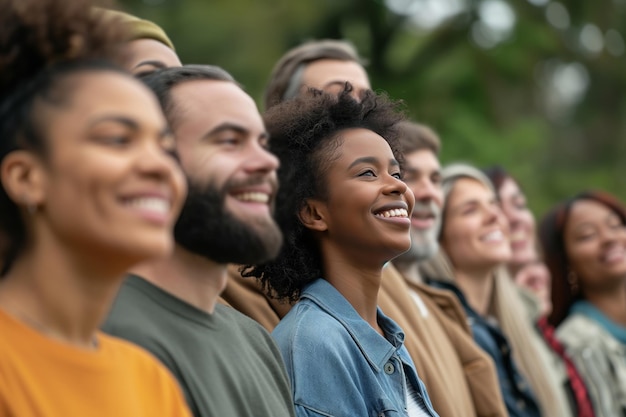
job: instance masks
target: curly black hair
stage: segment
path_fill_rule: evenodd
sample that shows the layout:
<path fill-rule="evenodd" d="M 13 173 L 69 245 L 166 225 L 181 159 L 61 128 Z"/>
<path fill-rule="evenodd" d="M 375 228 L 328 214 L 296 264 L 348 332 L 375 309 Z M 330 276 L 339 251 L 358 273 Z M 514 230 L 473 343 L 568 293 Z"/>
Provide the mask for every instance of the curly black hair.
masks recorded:
<path fill-rule="evenodd" d="M 386 96 L 367 91 L 357 100 L 351 96 L 352 87 L 347 83 L 344 90 L 339 96 L 311 89 L 305 94 L 272 107 L 263 115 L 270 137 L 270 150 L 280 159 L 281 165 L 278 171 L 280 187 L 277 195 L 275 218 L 284 236 L 283 246 L 277 258 L 265 264 L 244 267 L 241 274 L 245 277 L 257 277 L 268 295 L 275 298 L 286 299 L 292 302 L 298 299 L 304 286 L 324 275 L 320 251 L 314 235 L 299 221 L 298 213 L 308 199 L 326 200 L 328 186 L 325 173 L 338 155 L 337 150 L 342 144 L 341 132 L 353 128 L 364 128 L 379 134 L 388 142 L 396 159 L 401 162 L 402 158 L 399 149 L 397 124 L 405 118 L 399 101 L 392 101 Z"/>
<path fill-rule="evenodd" d="M 69 75 L 91 70 L 109 70 L 123 72 L 116 64 L 122 59 L 122 47 L 127 35 L 121 22 L 98 11 L 91 0 L 0 0 L 0 162 L 11 152 L 20 149 L 29 150 L 45 156 L 47 144 L 45 140 L 42 106 L 58 106 L 66 102 L 73 90 Z M 0 186 L 0 229 L 8 243 L 8 247 L 3 249 L 3 274 L 7 271 L 23 247 L 25 239 L 25 227 L 18 207 L 9 197 L 4 188 Z"/>

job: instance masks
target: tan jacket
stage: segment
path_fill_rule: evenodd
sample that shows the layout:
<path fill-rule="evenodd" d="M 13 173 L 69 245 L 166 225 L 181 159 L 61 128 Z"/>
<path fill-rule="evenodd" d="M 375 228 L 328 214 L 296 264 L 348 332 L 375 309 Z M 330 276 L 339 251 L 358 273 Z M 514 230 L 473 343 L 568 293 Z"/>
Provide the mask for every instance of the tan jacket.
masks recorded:
<path fill-rule="evenodd" d="M 423 285 L 408 283 L 393 266 L 384 269 L 379 299 L 379 305 L 386 315 L 394 320 L 405 331 L 405 344 L 426 387 L 433 405 L 440 417 L 506 417 L 507 413 L 501 395 L 494 366 L 490 358 L 474 343 L 462 309 L 452 294 Z M 289 305 L 267 299 L 260 291 L 256 280 L 241 277 L 235 267 L 229 270 L 229 281 L 226 289 L 222 294 L 222 301 L 254 319 L 270 331 L 289 310 Z M 410 291 L 414 290 L 421 301 L 419 308 Z"/>

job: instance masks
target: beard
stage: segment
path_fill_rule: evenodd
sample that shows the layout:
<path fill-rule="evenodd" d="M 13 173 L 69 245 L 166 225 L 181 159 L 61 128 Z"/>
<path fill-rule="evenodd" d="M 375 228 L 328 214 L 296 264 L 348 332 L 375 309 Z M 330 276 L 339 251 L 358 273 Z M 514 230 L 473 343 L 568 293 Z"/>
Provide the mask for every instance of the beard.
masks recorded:
<path fill-rule="evenodd" d="M 231 187 L 230 183 L 225 184 L 223 188 L 219 189 L 213 185 L 202 187 L 189 179 L 188 195 L 174 230 L 174 236 L 177 243 L 190 252 L 204 257 L 218 263 L 255 264 L 266 262 L 277 256 L 282 244 L 282 235 L 279 228 L 272 218 L 251 218 L 243 220 L 238 218 L 227 210 L 225 204 L 227 192 Z M 258 184 L 254 182 L 246 185 Z"/>
<path fill-rule="evenodd" d="M 409 264 L 424 261 L 431 258 L 436 255 L 439 249 L 438 236 L 441 226 L 441 209 L 433 203 L 425 204 L 423 208 L 429 209 L 433 214 L 435 218 L 435 222 L 431 228 L 424 230 L 417 230 L 412 227 L 410 232 L 411 240 L 411 247 L 405 252 L 394 259 L 394 261 L 403 264 Z M 415 209 L 421 203 L 416 203 Z"/>

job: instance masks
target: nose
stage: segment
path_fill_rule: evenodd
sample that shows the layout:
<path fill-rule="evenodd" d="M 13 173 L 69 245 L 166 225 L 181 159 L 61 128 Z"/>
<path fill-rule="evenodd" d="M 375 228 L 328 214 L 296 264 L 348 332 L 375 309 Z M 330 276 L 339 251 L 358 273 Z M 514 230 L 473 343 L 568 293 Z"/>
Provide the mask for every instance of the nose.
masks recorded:
<path fill-rule="evenodd" d="M 486 213 L 485 218 L 485 223 L 489 224 L 500 221 L 507 223 L 504 215 L 499 205 L 495 204 L 490 204 L 486 206 L 485 213 Z"/>
<path fill-rule="evenodd" d="M 387 178 L 385 184 L 383 192 L 386 194 L 397 194 L 401 195 L 406 193 L 409 189 L 405 182 L 398 178 L 392 175 L 387 174 Z"/>
<path fill-rule="evenodd" d="M 249 146 L 248 153 L 245 165 L 246 170 L 252 173 L 256 172 L 267 173 L 278 170 L 280 164 L 279 160 L 275 155 L 270 152 L 257 141 L 252 141 Z"/>

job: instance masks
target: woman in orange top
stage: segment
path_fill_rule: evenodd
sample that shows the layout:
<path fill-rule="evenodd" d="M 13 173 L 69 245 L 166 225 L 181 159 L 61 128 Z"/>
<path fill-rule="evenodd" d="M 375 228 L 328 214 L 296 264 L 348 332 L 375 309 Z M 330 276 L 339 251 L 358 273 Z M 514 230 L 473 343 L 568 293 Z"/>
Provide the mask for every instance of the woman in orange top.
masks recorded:
<path fill-rule="evenodd" d="M 140 261 L 167 254 L 173 249 L 172 228 L 186 190 L 183 177 L 170 153 L 174 146 L 155 98 L 139 82 L 110 62 L 124 37 L 115 21 L 105 21 L 87 0 L 1 0 L 0 7 L 0 227 L 3 234 L 2 273 L 0 280 L 0 416 L 117 416 L 189 416 L 177 384 L 163 367 L 141 349 L 102 334 L 98 331 L 127 269 Z"/>

